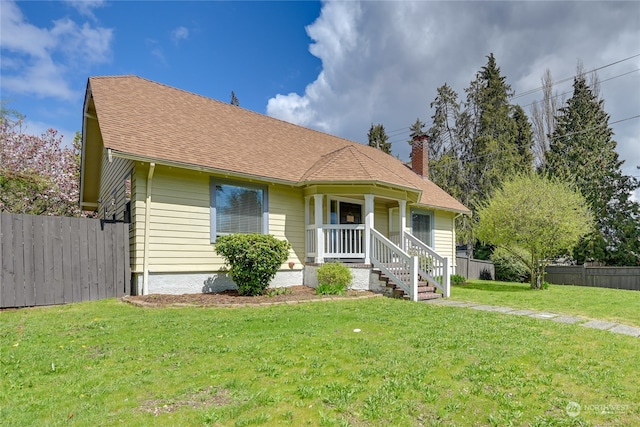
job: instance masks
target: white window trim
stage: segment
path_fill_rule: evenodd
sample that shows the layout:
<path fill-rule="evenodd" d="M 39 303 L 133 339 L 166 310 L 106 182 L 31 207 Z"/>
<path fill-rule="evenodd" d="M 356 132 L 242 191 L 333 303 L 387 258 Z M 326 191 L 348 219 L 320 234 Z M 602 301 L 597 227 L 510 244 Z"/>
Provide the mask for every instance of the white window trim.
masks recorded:
<path fill-rule="evenodd" d="M 215 244 L 217 236 L 216 207 L 216 185 L 229 185 L 251 189 L 262 190 L 263 198 L 262 234 L 269 234 L 269 207 L 268 186 L 264 185 L 233 180 L 211 177 L 210 180 L 210 242 Z"/>
<path fill-rule="evenodd" d="M 411 208 L 409 212 L 409 226 L 411 234 L 415 236 L 413 232 L 413 225 L 412 216 L 414 213 L 419 214 L 430 216 L 430 242 L 425 242 L 428 246 L 432 248 L 434 247 L 435 233 L 435 212 L 431 210 L 424 209 L 418 208 Z"/>

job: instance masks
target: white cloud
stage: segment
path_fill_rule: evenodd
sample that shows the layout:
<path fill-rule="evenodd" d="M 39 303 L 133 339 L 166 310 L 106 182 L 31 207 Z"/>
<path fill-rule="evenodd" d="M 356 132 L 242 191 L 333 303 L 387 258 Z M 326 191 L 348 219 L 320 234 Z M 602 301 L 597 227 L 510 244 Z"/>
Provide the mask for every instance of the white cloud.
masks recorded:
<path fill-rule="evenodd" d="M 308 50 L 322 61 L 322 68 L 316 80 L 308 84 L 304 93 L 277 94 L 268 101 L 267 114 L 364 143 L 370 123 L 382 123 L 391 135 L 394 153 L 406 160 L 409 153 L 408 128 L 418 116 L 427 123 L 433 113 L 429 107 L 438 87 L 446 82 L 464 98 L 464 89 L 486 62 L 486 56 L 493 52 L 504 76 L 518 94 L 539 87 L 544 70 L 549 67 L 555 80 L 573 76 L 579 58 L 588 70 L 640 53 L 637 42 L 640 38 L 640 3 L 634 2 L 383 2 L 327 2 L 323 4 L 320 17 L 306 29 L 313 42 Z M 605 107 L 612 121 L 640 114 L 639 73 L 602 84 L 601 94 L 606 101 Z M 634 168 L 640 163 L 639 119 L 613 125 L 622 159 L 626 160 L 624 173 L 640 175 Z M 600 80 L 640 67 L 640 57 L 599 71 Z M 517 100 L 522 106 L 541 98 L 541 92 Z M 570 81 L 555 88 L 560 92 L 572 90 Z"/>
<path fill-rule="evenodd" d="M 175 44 L 177 44 L 182 40 L 187 40 L 189 37 L 189 31 L 185 26 L 180 26 L 171 31 L 171 38 Z"/>
<path fill-rule="evenodd" d="M 74 71 L 109 61 L 111 53 L 112 30 L 101 27 L 94 27 L 86 23 L 80 25 L 68 18 L 54 21 L 51 28 L 40 28 L 27 22 L 21 11 L 16 3 L 3 1 L 0 22 L 2 26 L 2 35 L 0 42 L 3 61 L 2 91 L 65 99 L 72 99 L 75 95 L 68 82 L 69 77 Z"/>
<path fill-rule="evenodd" d="M 96 19 L 93 10 L 101 7 L 105 6 L 106 2 L 105 0 L 65 0 L 65 2 L 69 4 L 77 10 L 81 15 L 89 17 L 94 20 Z"/>

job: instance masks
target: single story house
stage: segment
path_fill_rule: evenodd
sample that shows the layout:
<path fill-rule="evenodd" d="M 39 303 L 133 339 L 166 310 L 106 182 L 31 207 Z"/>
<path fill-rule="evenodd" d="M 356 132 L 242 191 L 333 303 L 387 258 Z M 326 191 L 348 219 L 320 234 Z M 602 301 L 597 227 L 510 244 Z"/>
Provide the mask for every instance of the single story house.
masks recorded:
<path fill-rule="evenodd" d="M 421 143 L 414 144 L 412 170 L 396 158 L 368 146 L 286 122 L 136 76 L 89 77 L 84 101 L 80 190 L 81 209 L 97 211 L 102 219 L 130 222 L 130 246 L 133 289 L 138 293 L 187 293 L 213 291 L 235 287 L 224 272 L 224 260 L 214 252 L 216 237 L 231 233 L 269 233 L 292 244 L 288 260 L 279 271 L 271 286 L 314 285 L 316 267 L 329 260 L 341 260 L 365 271 L 355 275 L 357 288 L 375 288 L 370 268 L 380 268 L 415 300 L 419 277 L 441 288 L 448 295 L 448 276 L 455 271 L 455 218 L 470 211 L 427 178 L 427 148 Z"/>

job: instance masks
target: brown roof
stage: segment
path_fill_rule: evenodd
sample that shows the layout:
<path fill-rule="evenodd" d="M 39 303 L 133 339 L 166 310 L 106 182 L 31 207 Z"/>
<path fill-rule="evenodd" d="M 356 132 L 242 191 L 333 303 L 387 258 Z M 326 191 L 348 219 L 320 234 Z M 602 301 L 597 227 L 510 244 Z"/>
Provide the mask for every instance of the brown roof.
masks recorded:
<path fill-rule="evenodd" d="M 90 77 L 88 88 L 93 99 L 105 148 L 133 156 L 153 160 L 179 163 L 297 184 L 320 182 L 338 182 L 369 181 L 422 190 L 421 204 L 467 213 L 468 209 L 433 183 L 418 176 L 393 157 L 368 146 L 269 117 L 235 106 L 134 76 Z"/>

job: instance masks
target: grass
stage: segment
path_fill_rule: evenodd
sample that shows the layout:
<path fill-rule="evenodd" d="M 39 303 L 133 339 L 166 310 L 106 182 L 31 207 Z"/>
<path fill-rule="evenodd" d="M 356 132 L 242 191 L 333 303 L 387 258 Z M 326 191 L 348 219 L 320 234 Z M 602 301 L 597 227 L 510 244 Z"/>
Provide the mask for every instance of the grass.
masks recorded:
<path fill-rule="evenodd" d="M 637 338 L 541 320 L 384 298 L 228 309 L 202 308 L 142 309 L 112 300 L 53 307 L 0 312 L 0 417 L 3 426 L 45 425 L 112 426 L 250 426 L 259 425 L 362 426 L 366 425 L 425 426 L 523 426 L 631 426 L 640 424 L 640 391 L 637 386 L 637 374 L 640 370 L 640 342 Z M 566 408 L 571 401 L 583 406 L 577 417 L 568 416 Z"/>
<path fill-rule="evenodd" d="M 517 283 L 493 281 L 470 280 L 468 284 L 452 287 L 451 296 L 453 300 L 470 301 L 493 305 L 502 305 L 516 308 L 529 309 L 575 315 L 617 322 L 628 325 L 640 327 L 640 292 L 636 291 L 562 285 L 550 285 L 548 290 L 531 290 L 529 283 Z"/>

